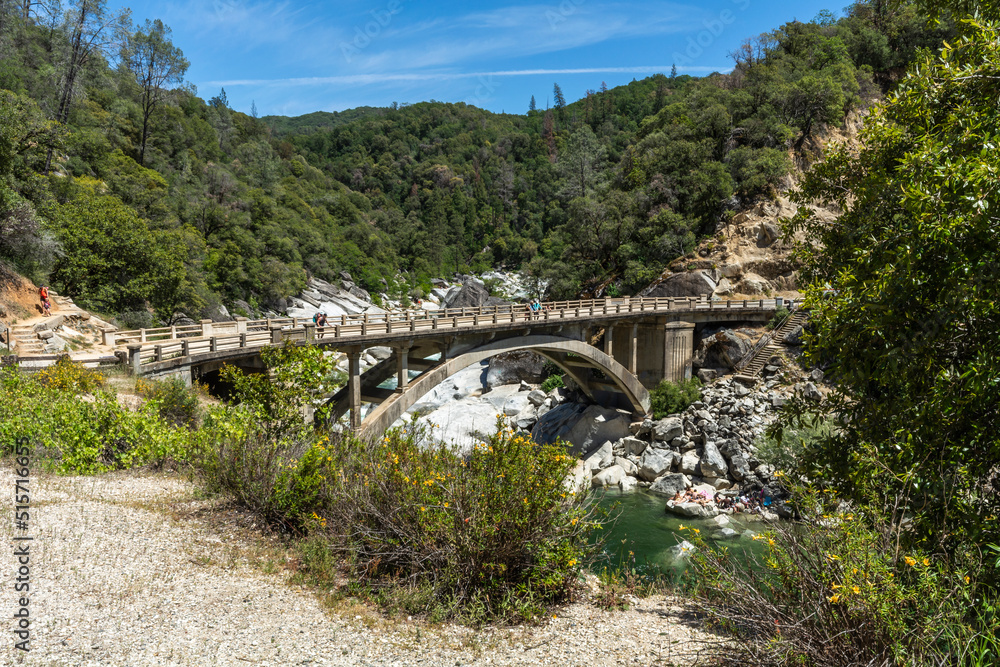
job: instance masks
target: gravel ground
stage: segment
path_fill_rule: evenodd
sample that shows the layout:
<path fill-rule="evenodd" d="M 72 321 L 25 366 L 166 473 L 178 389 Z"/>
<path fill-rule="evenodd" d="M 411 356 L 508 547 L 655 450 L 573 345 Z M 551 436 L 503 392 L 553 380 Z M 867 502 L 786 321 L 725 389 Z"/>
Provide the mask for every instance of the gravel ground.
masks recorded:
<path fill-rule="evenodd" d="M 638 599 L 629 611 L 604 611 L 585 601 L 567 605 L 537 627 L 475 629 L 386 619 L 369 607 L 342 602 L 329 609 L 313 592 L 288 583 L 295 561 L 280 541 L 259 531 L 245 515 L 198 497 L 197 488 L 179 475 L 130 472 L 96 477 L 59 477 L 36 473 L 31 480 L 31 586 L 32 650 L 27 654 L 14 648 L 12 615 L 18 601 L 13 589 L 14 558 L 6 551 L 0 617 L 5 618 L 0 665 L 450 665 L 691 665 L 718 637 L 705 633 L 669 598 Z M 10 512 L 15 479 L 8 460 L 0 473 L 5 513 Z M 7 545 L 16 533 L 7 517 L 3 521 Z"/>

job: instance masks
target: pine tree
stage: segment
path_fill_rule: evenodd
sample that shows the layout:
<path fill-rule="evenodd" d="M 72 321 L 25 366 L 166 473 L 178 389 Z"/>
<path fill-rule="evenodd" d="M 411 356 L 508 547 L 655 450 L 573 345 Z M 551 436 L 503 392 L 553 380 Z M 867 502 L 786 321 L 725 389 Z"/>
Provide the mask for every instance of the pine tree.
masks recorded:
<path fill-rule="evenodd" d="M 557 82 L 555 83 L 553 88 L 554 102 L 554 107 L 556 110 L 560 110 L 564 108 L 566 104 L 565 98 L 561 89 Z"/>
<path fill-rule="evenodd" d="M 529 113 L 532 112 L 536 111 L 536 101 L 534 95 L 532 95 L 530 100 L 529 107 Z"/>
<path fill-rule="evenodd" d="M 672 64 L 671 72 L 670 74 L 670 78 L 672 79 L 676 78 L 677 74 L 677 69 L 675 64 Z"/>

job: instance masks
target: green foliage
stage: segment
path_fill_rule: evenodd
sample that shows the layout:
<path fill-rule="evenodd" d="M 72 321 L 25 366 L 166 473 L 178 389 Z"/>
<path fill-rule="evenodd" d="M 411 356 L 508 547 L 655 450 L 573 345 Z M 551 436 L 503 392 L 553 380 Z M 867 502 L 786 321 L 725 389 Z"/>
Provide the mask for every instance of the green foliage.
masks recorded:
<path fill-rule="evenodd" d="M 102 382 L 99 375 L 69 362 L 64 362 L 35 376 L 22 375 L 15 367 L 0 371 L 0 391 L 5 398 L 0 403 L 0 441 L 11 444 L 19 437 L 28 437 L 35 444 L 37 457 L 60 473 L 90 474 L 148 464 L 158 466 L 170 463 L 189 462 L 201 444 L 188 429 L 178 429 L 161 419 L 156 402 L 146 403 L 132 411 L 119 403 L 114 392 L 101 390 Z"/>
<path fill-rule="evenodd" d="M 567 491 L 564 479 L 574 463 L 561 446 L 540 446 L 505 429 L 479 444 L 464 456 L 447 447 L 421 444 L 421 434 L 408 431 L 390 431 L 383 440 L 367 443 L 344 439 L 323 449 L 329 461 L 322 470 L 324 503 L 319 512 L 329 536 L 328 548 L 350 558 L 353 578 L 373 592 L 382 589 L 382 601 L 410 612 L 479 620 L 495 618 L 538 618 L 549 604 L 562 600 L 576 587 L 579 572 L 594 551 L 587 538 L 596 525 L 581 498 Z M 383 587 L 409 579 L 424 593 L 399 600 Z"/>
<path fill-rule="evenodd" d="M 807 300 L 815 329 L 807 354 L 810 364 L 829 364 L 828 373 L 840 388 L 825 408 L 844 427 L 809 449 L 806 472 L 812 479 L 829 480 L 842 494 L 863 505 L 881 505 L 887 495 L 902 498 L 913 528 L 902 536 L 903 542 L 956 555 L 1000 539 L 1000 496 L 996 492 L 996 461 L 1000 459 L 1000 424 L 995 406 L 1000 404 L 1000 358 L 992 352 L 1000 330 L 1000 299 L 997 262 L 1000 252 L 993 211 L 1000 207 L 995 175 L 1000 167 L 993 141 L 1000 132 L 1000 114 L 995 103 L 995 81 L 1000 75 L 1000 25 L 971 21 L 966 24 L 967 35 L 933 56 L 925 55 L 884 104 L 866 120 L 861 151 L 838 150 L 807 176 L 799 199 L 840 207 L 837 224 L 816 220 L 803 208 L 792 224 L 793 231 L 805 232 L 809 242 L 800 249 L 807 264 L 803 277 L 813 286 Z M 824 298 L 823 286 L 836 290 Z"/>
<path fill-rule="evenodd" d="M 68 234 L 72 242 L 56 266 L 83 303 L 128 302 L 120 306 L 136 312 L 152 305 L 158 320 L 206 315 L 212 306 L 241 300 L 276 310 L 280 299 L 302 290 L 308 275 L 332 281 L 345 269 L 370 293 L 397 293 L 403 285 L 459 271 L 530 266 L 539 288 L 546 284 L 552 298 L 574 298 L 613 279 L 625 294 L 640 289 L 736 208 L 773 194 L 791 167 L 788 148 L 802 147 L 795 159 L 809 161 L 814 145 L 805 143 L 822 124 L 836 125 L 886 85 L 920 48 L 936 46 L 953 32 L 947 20 L 930 30 L 911 6 L 859 3 L 843 19 L 788 23 L 738 51 L 733 73 L 702 78 L 658 75 L 527 115 L 494 114 L 462 104 L 427 103 L 263 120 L 230 109 L 224 90 L 205 102 L 179 81 L 188 64 L 161 22 L 150 21 L 119 39 L 95 40 L 81 60 L 71 21 L 57 28 L 7 13 L 0 73 L 0 112 L 0 177 L 14 173 L 0 188 L 0 241 L 5 219 L 18 221 L 18 247 L 0 251 L 20 269 L 41 278 L 59 255 L 53 235 Z M 152 266 L 127 241 L 147 234 L 108 204 L 98 214 L 127 240 L 122 258 L 106 255 L 100 241 L 82 242 L 72 221 L 94 196 L 116 199 L 149 229 Z M 78 270 L 87 265 L 116 285 L 108 295 Z M 103 24 L 109 38 L 121 16 L 108 14 Z M 111 276 L 95 261 L 104 257 L 119 271 Z M 112 54 L 105 45 L 124 41 L 125 51 Z M 46 121 L 41 109 L 51 110 L 63 124 Z"/>
<path fill-rule="evenodd" d="M 350 572 L 348 590 L 369 596 L 390 608 L 440 619 L 461 618 L 474 623 L 492 619 L 538 618 L 546 606 L 564 599 L 576 587 L 579 574 L 597 548 L 587 539 L 596 524 L 580 497 L 568 492 L 563 481 L 574 463 L 559 446 L 541 446 L 505 430 L 480 444 L 464 456 L 447 447 L 422 443 L 422 433 L 398 429 L 371 443 L 348 435 L 329 437 L 302 427 L 279 434 L 267 428 L 245 409 L 215 409 L 205 423 L 219 443 L 200 461 L 204 476 L 211 490 L 226 492 L 268 520 L 311 535 L 303 545 L 305 574 L 312 582 L 332 584 L 346 565 Z"/>
<path fill-rule="evenodd" d="M 235 402 L 248 412 L 251 419 L 260 425 L 267 436 L 275 436 L 300 429 L 304 422 L 303 408 L 315 401 L 329 396 L 346 383 L 346 374 L 336 368 L 334 358 L 315 346 L 302 346 L 289 342 L 282 347 L 263 348 L 261 355 L 269 373 L 246 372 L 234 366 L 225 366 L 221 373 L 222 379 L 233 384 L 232 394 Z M 323 422 L 325 412 L 323 406 L 317 410 L 316 421 Z"/>
<path fill-rule="evenodd" d="M 156 237 L 132 209 L 114 197 L 100 194 L 82 187 L 77 198 L 53 211 L 56 233 L 65 254 L 51 275 L 51 282 L 62 293 L 79 298 L 82 304 L 103 312 L 115 312 L 140 309 L 149 301 L 158 306 L 171 302 L 173 296 L 163 285 L 172 281 L 183 284 L 183 266 L 180 257 L 159 246 Z"/>
<path fill-rule="evenodd" d="M 197 388 L 189 388 L 181 378 L 175 378 L 171 380 L 151 381 L 140 379 L 136 381 L 136 390 L 138 394 L 155 405 L 159 416 L 165 421 L 177 427 L 187 427 L 195 430 L 200 423 L 201 415 L 199 392 Z"/>
<path fill-rule="evenodd" d="M 784 306 L 782 306 L 776 310 L 773 316 L 765 326 L 766 330 L 772 330 L 791 314 L 789 310 Z"/>
<path fill-rule="evenodd" d="M 565 383 L 563 375 L 558 373 L 554 373 L 545 379 L 542 383 L 540 387 L 542 391 L 547 393 L 557 388 L 565 387 Z"/>
<path fill-rule="evenodd" d="M 756 441 L 757 458 L 764 463 L 771 465 L 775 470 L 790 471 L 796 470 L 806 461 L 806 455 L 821 443 L 833 437 L 836 433 L 835 421 L 818 413 L 800 418 L 795 426 L 783 426 L 779 421 Z"/>
<path fill-rule="evenodd" d="M 720 664 L 788 665 L 899 664 L 978 664 L 972 651 L 978 642 L 988 652 L 996 643 L 1000 627 L 995 616 L 979 614 L 984 605 L 995 605 L 995 593 L 976 584 L 981 565 L 973 554 L 951 560 L 918 550 L 899 550 L 901 527 L 898 516 L 857 512 L 833 514 L 831 508 L 837 504 L 832 495 L 799 493 L 799 510 L 809 522 L 795 526 L 776 525 L 753 538 L 767 543 L 764 557 L 737 558 L 728 548 L 711 547 L 700 540 L 692 561 L 698 583 L 697 600 L 710 620 L 729 633 L 733 641 L 720 657 Z"/>
<path fill-rule="evenodd" d="M 655 419 L 660 419 L 669 415 L 681 412 L 701 398 L 701 382 L 696 377 L 676 383 L 664 380 L 650 392 L 650 409 Z"/>

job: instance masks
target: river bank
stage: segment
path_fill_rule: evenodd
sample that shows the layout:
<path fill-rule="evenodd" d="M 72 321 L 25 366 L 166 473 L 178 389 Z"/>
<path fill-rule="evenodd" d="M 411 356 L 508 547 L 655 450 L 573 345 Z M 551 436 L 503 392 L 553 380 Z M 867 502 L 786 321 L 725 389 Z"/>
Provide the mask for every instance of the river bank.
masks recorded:
<path fill-rule="evenodd" d="M 268 665 L 301 664 L 344 665 L 547 665 L 692 664 L 721 639 L 703 631 L 681 600 L 662 596 L 633 600 L 628 611 L 603 610 L 586 598 L 560 608 L 537 626 L 471 628 L 450 624 L 432 625 L 414 620 L 387 618 L 371 607 L 350 601 L 333 601 L 294 583 L 298 562 L 289 545 L 245 513 L 220 500 L 205 500 L 197 485 L 177 474 L 137 470 L 89 477 L 63 477 L 35 473 L 32 478 L 32 652 L 25 654 L 6 641 L 0 652 L 2 664 L 47 665 Z M 6 464 L 0 472 L 0 485 L 13 489 L 13 470 Z M 9 525 L 4 531 L 8 540 L 14 535 Z"/>

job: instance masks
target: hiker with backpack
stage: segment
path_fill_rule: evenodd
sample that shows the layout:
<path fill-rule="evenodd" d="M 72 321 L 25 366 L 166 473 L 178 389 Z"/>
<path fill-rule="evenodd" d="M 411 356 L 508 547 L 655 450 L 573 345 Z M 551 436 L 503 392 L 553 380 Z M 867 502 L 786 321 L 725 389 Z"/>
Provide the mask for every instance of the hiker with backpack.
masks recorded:
<path fill-rule="evenodd" d="M 42 308 L 45 315 L 47 316 L 51 315 L 51 304 L 49 300 L 49 292 L 47 286 L 43 285 L 40 288 L 39 292 L 41 303 Z"/>

